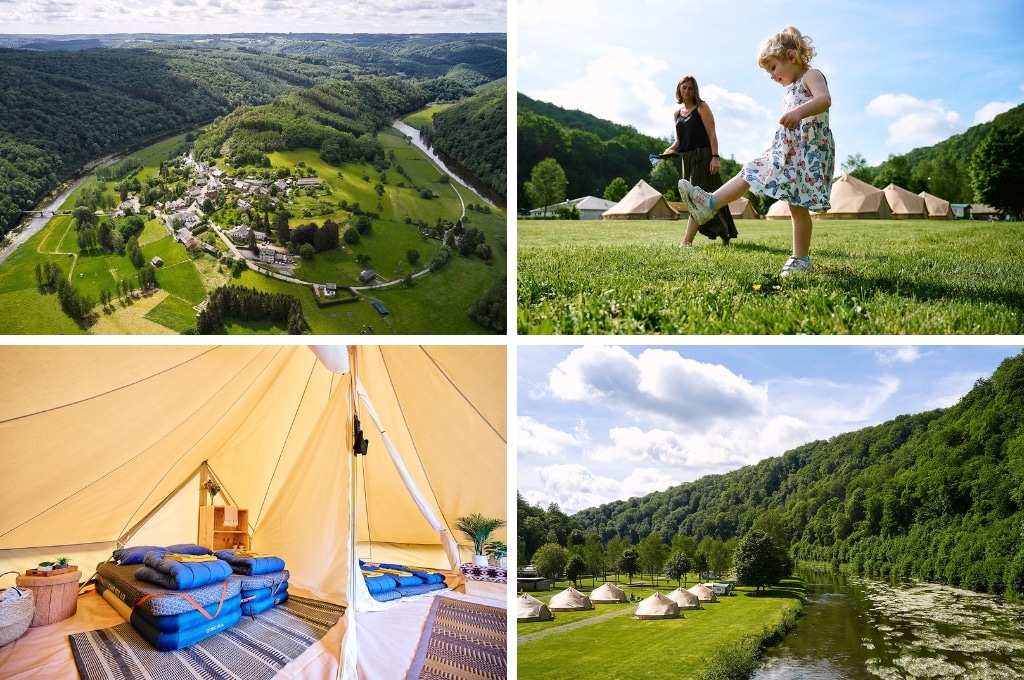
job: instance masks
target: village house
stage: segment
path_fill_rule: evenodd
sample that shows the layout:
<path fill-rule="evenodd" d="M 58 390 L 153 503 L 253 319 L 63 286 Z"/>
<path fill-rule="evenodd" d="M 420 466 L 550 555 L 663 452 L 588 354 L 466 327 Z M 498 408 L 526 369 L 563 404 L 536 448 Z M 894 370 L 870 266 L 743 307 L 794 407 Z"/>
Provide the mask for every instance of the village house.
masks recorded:
<path fill-rule="evenodd" d="M 321 179 L 314 177 L 309 178 L 299 178 L 296 185 L 300 188 L 315 186 L 321 186 Z"/>

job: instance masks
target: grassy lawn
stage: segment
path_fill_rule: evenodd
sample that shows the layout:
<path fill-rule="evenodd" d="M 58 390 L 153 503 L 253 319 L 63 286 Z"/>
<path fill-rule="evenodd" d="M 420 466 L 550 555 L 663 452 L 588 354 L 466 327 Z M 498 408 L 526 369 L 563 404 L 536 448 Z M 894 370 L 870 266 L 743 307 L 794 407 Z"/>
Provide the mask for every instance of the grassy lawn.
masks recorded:
<path fill-rule="evenodd" d="M 816 272 L 780 280 L 778 275 L 791 250 L 790 222 L 741 220 L 737 224 L 741 237 L 727 247 L 698 235 L 692 250 L 678 247 L 686 224 L 680 221 L 519 221 L 517 301 L 519 334 L 1021 334 L 1024 330 L 1024 225 L 1018 223 L 952 222 L 889 220 L 815 221 L 811 252 Z"/>
<path fill-rule="evenodd" d="M 437 113 L 450 107 L 453 104 L 442 104 L 424 109 L 408 116 L 403 119 L 403 122 L 413 128 L 419 130 L 426 124 L 432 122 L 433 116 Z"/>
<path fill-rule="evenodd" d="M 776 624 L 787 610 L 800 608 L 805 590 L 801 581 L 789 580 L 754 597 L 750 588 L 737 588 L 733 596 L 721 597 L 717 603 L 705 603 L 702 610 L 683 610 L 681 618 L 664 620 L 633 620 L 632 615 L 638 604 L 596 605 L 592 612 L 554 612 L 554 621 L 517 624 L 518 646 L 517 677 L 521 680 L 572 680 L 586 676 L 588 680 L 657 679 L 666 677 L 666 669 L 670 669 L 671 677 L 694 678 L 703 667 L 702 659 L 709 658 L 720 648 L 735 644 L 743 635 L 761 633 L 762 627 Z M 639 586 L 621 582 L 620 587 L 643 600 L 656 590 L 650 584 Z M 545 602 L 569 584 L 560 582 L 548 593 L 529 593 Z M 676 588 L 676 584 L 663 582 L 656 588 L 664 594 Z M 601 618 L 616 613 L 622 614 L 575 627 L 567 625 Z M 546 630 L 552 634 L 528 641 L 523 638 Z M 591 586 L 587 585 L 582 589 L 588 593 Z"/>

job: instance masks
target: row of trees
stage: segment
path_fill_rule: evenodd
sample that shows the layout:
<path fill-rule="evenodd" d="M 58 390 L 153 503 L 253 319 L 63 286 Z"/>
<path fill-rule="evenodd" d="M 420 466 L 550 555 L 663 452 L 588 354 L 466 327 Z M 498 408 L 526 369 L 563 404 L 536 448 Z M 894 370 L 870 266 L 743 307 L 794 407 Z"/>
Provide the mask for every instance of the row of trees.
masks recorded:
<path fill-rule="evenodd" d="M 296 297 L 285 294 L 264 292 L 244 286 L 224 286 L 213 291 L 206 306 L 197 317 L 197 332 L 201 335 L 208 335 L 223 332 L 223 322 L 228 319 L 243 321 L 268 321 L 286 327 L 288 334 L 301 335 L 309 330 L 300 302 Z"/>

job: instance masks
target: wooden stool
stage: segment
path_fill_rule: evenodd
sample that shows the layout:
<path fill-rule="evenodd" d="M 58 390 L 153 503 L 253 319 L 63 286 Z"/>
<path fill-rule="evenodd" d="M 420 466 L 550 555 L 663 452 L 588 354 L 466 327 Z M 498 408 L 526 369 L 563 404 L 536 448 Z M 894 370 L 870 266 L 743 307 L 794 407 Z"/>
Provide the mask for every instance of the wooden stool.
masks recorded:
<path fill-rule="evenodd" d="M 74 615 L 77 610 L 77 599 L 81 572 L 77 569 L 66 573 L 60 573 L 48 576 L 21 575 L 17 577 L 17 586 L 32 589 L 35 600 L 35 612 L 29 627 L 46 625 L 60 621 Z"/>

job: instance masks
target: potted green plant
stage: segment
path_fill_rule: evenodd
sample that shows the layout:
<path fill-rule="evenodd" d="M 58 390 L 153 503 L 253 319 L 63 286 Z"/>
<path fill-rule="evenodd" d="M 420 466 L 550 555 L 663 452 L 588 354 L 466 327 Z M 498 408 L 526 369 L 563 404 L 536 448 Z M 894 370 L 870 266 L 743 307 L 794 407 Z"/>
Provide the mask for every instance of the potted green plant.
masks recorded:
<path fill-rule="evenodd" d="M 58 557 L 53 563 L 53 568 L 56 570 L 70 570 L 76 567 L 70 564 L 70 558 L 66 557 Z"/>
<path fill-rule="evenodd" d="M 495 560 L 500 568 L 505 568 L 506 564 L 507 546 L 503 541 L 491 541 L 484 546 L 484 551 L 486 555 Z"/>
<path fill-rule="evenodd" d="M 39 571 L 51 571 L 54 567 L 54 562 L 50 561 L 39 562 L 37 569 Z"/>
<path fill-rule="evenodd" d="M 493 518 L 487 518 L 478 513 L 473 513 L 466 516 L 457 517 L 454 527 L 473 543 L 474 549 L 474 564 L 481 566 L 487 566 L 487 556 L 483 553 L 483 548 L 495 530 L 506 525 L 504 520 Z"/>

